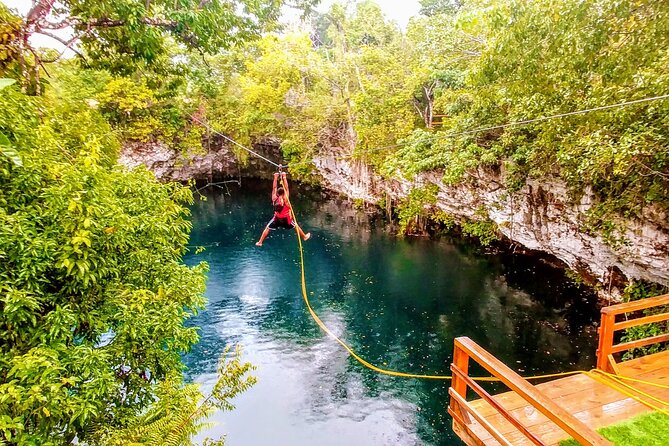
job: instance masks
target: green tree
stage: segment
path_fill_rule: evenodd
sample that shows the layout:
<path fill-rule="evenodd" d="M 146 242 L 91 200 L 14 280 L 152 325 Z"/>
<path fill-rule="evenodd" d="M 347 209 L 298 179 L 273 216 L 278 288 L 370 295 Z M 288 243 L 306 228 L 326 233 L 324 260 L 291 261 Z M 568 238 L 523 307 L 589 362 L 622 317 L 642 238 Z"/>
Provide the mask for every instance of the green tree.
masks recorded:
<path fill-rule="evenodd" d="M 368 46 L 387 46 L 399 37 L 399 31 L 397 26 L 387 22 L 379 5 L 373 1 L 366 0 L 356 5 L 355 12 L 346 22 L 346 37 L 348 41 L 349 48 L 353 49 Z"/>
<path fill-rule="evenodd" d="M 155 0 L 151 1 L 129 0 L 33 0 L 31 8 L 22 20 L 12 17 L 9 23 L 19 23 L 18 31 L 7 33 L 5 47 L 12 50 L 0 52 L 0 61 L 15 57 L 26 90 L 31 84 L 38 95 L 41 91 L 40 70 L 43 63 L 58 60 L 63 54 L 46 55 L 32 47 L 29 38 L 35 34 L 51 37 L 63 45 L 63 50 L 75 51 L 81 59 L 91 66 L 106 68 L 116 73 L 132 74 L 137 68 L 150 67 L 164 55 L 171 41 L 200 54 L 214 54 L 223 49 L 228 49 L 258 36 L 275 25 L 283 6 L 293 6 L 309 10 L 316 0 L 277 1 L 273 0 L 214 0 L 210 1 L 190 0 Z M 67 27 L 73 30 L 72 37 L 65 40 L 53 32 Z M 7 15 L 6 8 L 2 6 L 2 16 Z"/>
<path fill-rule="evenodd" d="M 421 14 L 429 17 L 442 14 L 451 14 L 456 13 L 458 9 L 462 7 L 462 1 L 458 0 L 418 0 L 421 7 L 420 12 Z"/>
<path fill-rule="evenodd" d="M 118 144 L 98 112 L 76 100 L 60 96 L 28 97 L 12 85 L 0 91 L 0 141 L 5 156 L 0 157 L 0 382 L 0 440 L 8 444 L 65 444 L 76 437 L 80 442 L 94 444 L 110 436 L 137 429 L 147 434 L 169 425 L 179 439 L 188 438 L 213 407 L 228 407 L 227 397 L 253 384 L 245 375 L 251 367 L 234 359 L 221 369 L 225 372 L 208 405 L 189 414 L 200 398 L 194 387 L 183 384 L 181 354 L 197 341 L 196 329 L 183 324 L 202 307 L 206 264 L 188 267 L 181 263 L 191 227 L 186 206 L 193 200 L 189 188 L 174 184 L 162 185 L 146 169 L 127 172 L 115 165 Z M 144 444 L 162 444 L 140 434 L 134 441 Z M 165 407 L 181 407 L 179 414 L 167 413 Z M 13 147 L 16 157 L 6 155 L 6 146 Z M 162 422 L 152 430 L 152 422 Z"/>
<path fill-rule="evenodd" d="M 453 138 L 449 134 L 531 118 L 551 115 L 662 94 L 667 86 L 665 46 L 667 42 L 669 19 L 666 8 L 659 4 L 607 0 L 551 2 L 491 1 L 467 2 L 451 20 L 436 20 L 432 17 L 413 22 L 410 32 L 425 59 L 424 64 L 435 68 L 428 78 L 439 79 L 434 95 L 433 108 L 447 117 L 430 144 L 421 144 L 425 137 L 417 132 L 389 163 L 388 169 L 402 164 L 409 171 L 444 168 L 448 181 L 462 180 L 480 168 L 505 168 L 512 188 L 517 189 L 527 177 L 560 176 L 567 182 L 577 197 L 585 187 L 591 187 L 601 201 L 602 208 L 594 209 L 599 222 L 589 219 L 591 227 L 609 228 L 613 213 L 628 216 L 638 213 L 647 204 L 666 205 L 669 192 L 667 130 L 663 118 L 669 104 L 665 101 L 543 122 L 523 127 L 465 135 Z"/>

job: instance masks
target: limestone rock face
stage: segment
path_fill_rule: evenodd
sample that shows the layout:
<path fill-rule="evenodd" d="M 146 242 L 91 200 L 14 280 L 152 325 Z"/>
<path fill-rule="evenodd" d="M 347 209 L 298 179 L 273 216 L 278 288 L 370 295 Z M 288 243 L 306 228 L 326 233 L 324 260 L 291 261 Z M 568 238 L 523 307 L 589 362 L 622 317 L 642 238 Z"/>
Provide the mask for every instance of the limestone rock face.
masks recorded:
<path fill-rule="evenodd" d="M 367 167 L 337 156 L 317 157 L 315 163 L 327 187 L 353 198 L 378 203 L 386 194 L 397 200 L 405 198 L 411 189 L 432 183 L 439 186 L 437 208 L 457 218 L 480 219 L 480 210 L 484 209 L 490 219 L 496 223 L 503 236 L 526 249 L 550 254 L 591 282 L 598 282 L 608 287 L 609 283 L 619 284 L 626 279 L 639 279 L 669 285 L 669 220 L 663 212 L 650 207 L 644 209 L 642 218 L 615 222 L 625 242 L 612 246 L 598 234 L 589 234 L 582 229 L 586 213 L 597 201 L 588 190 L 576 203 L 568 194 L 566 185 L 557 178 L 530 179 L 520 191 L 511 194 L 505 187 L 504 172 L 495 173 L 479 171 L 474 180 L 455 186 L 448 186 L 443 183 L 439 172 L 422 173 L 412 180 L 386 180 L 375 174 Z"/>
<path fill-rule="evenodd" d="M 568 196 L 566 185 L 557 178 L 530 179 L 520 191 L 511 194 L 505 187 L 505 172 L 478 171 L 475 179 L 456 186 L 448 186 L 443 183 L 439 172 L 422 173 L 411 180 L 386 179 L 374 173 L 370 167 L 362 162 L 342 157 L 344 150 L 330 148 L 328 156 L 317 156 L 314 163 L 325 187 L 353 199 L 376 203 L 387 197 L 396 202 L 406 197 L 412 189 L 432 183 L 439 186 L 437 208 L 457 218 L 480 219 L 481 209 L 497 224 L 502 235 L 512 242 L 529 250 L 550 254 L 591 282 L 604 284 L 604 288 L 613 290 L 627 279 L 639 279 L 669 285 L 669 216 L 651 207 L 644 209 L 642 218 L 616 222 L 624 242 L 612 246 L 599 234 L 588 234 L 583 228 L 586 212 L 597 203 L 592 193 L 586 191 L 578 201 Z M 213 139 L 207 152 L 181 154 L 159 144 L 136 144 L 125 146 L 119 162 L 131 168 L 143 163 L 162 181 L 212 180 L 245 177 L 270 178 L 275 169 L 272 165 L 255 157 L 249 157 L 247 163 L 240 163 L 222 139 Z M 269 141 L 254 146 L 254 150 L 272 160 L 280 161 L 278 143 Z"/>
<path fill-rule="evenodd" d="M 221 137 L 213 137 L 208 145 L 208 149 L 201 149 L 197 151 L 178 152 L 160 143 L 129 143 L 122 149 L 119 159 L 119 163 L 130 168 L 143 164 L 156 175 L 159 180 L 185 182 L 191 179 L 202 180 L 249 177 L 258 178 L 270 178 L 276 169 L 270 164 L 253 156 L 249 156 L 240 149 L 241 154 L 246 158 L 242 163 Z M 280 160 L 278 145 L 269 140 L 266 144 L 256 144 L 253 149 L 276 162 Z"/>

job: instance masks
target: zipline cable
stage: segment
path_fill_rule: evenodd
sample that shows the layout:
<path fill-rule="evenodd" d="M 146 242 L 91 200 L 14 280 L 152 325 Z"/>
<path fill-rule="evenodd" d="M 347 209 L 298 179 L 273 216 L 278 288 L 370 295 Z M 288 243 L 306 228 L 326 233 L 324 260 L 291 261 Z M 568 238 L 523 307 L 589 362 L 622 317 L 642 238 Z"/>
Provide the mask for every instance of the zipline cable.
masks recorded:
<path fill-rule="evenodd" d="M 650 97 L 580 110 L 530 119 L 521 120 L 499 125 L 486 127 L 481 127 L 460 132 L 448 133 L 434 133 L 433 137 L 438 139 L 445 138 L 452 138 L 489 131 L 519 126 L 572 116 L 579 115 L 637 104 L 650 102 L 669 98 L 669 94 Z M 239 143 L 233 139 L 214 129 L 191 114 L 190 118 L 197 122 L 205 128 L 237 146 L 278 168 L 281 165 L 263 156 Z M 344 159 L 367 153 L 379 151 L 405 146 L 409 143 L 399 143 L 365 150 L 357 154 L 351 154 L 338 157 L 340 159 Z M 311 162 L 299 162 L 281 166 L 287 168 L 298 165 L 307 164 Z"/>
<path fill-rule="evenodd" d="M 608 105 L 581 110 L 542 117 L 510 122 L 510 123 L 486 127 L 481 127 L 461 132 L 447 133 L 438 132 L 432 134 L 432 137 L 439 139 L 446 138 L 452 138 L 494 130 L 503 129 L 511 127 L 519 126 L 577 115 L 579 115 L 631 105 L 661 100 L 669 98 L 669 94 L 665 94 L 658 96 L 650 97 Z M 364 150 L 359 153 L 364 154 L 408 145 L 408 143 L 397 143 L 397 144 Z M 354 157 L 359 154 L 352 154 L 339 157 L 341 159 Z"/>
<path fill-rule="evenodd" d="M 214 133 L 220 136 L 226 140 L 248 152 L 278 168 L 281 165 L 273 161 L 263 156 L 239 143 L 233 139 L 216 130 L 211 128 L 211 127 L 200 120 L 193 115 L 190 115 L 191 119 L 197 122 L 205 128 Z"/>
<path fill-rule="evenodd" d="M 669 94 L 651 97 L 602 106 L 576 111 L 558 114 L 549 116 L 523 120 L 495 126 L 478 128 L 466 131 L 454 133 L 438 134 L 435 136 L 440 137 L 454 137 L 500 129 L 516 126 L 523 125 L 571 116 L 578 115 L 615 108 L 636 104 L 660 100 L 669 98 Z"/>

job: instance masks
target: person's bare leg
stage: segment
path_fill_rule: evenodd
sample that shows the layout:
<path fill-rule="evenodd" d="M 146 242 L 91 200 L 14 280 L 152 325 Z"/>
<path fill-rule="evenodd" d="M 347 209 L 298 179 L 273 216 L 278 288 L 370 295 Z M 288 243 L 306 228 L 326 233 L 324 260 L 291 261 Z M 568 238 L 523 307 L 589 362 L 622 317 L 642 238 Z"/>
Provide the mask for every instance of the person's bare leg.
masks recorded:
<path fill-rule="evenodd" d="M 256 242 L 256 246 L 262 246 L 262 245 L 264 241 L 267 237 L 268 236 L 270 231 L 269 227 L 266 227 L 263 232 L 258 242 Z"/>
<path fill-rule="evenodd" d="M 300 226 L 296 224 L 296 227 L 300 236 L 301 236 L 304 241 L 308 240 L 311 236 L 311 234 L 309 233 L 304 233 Z"/>

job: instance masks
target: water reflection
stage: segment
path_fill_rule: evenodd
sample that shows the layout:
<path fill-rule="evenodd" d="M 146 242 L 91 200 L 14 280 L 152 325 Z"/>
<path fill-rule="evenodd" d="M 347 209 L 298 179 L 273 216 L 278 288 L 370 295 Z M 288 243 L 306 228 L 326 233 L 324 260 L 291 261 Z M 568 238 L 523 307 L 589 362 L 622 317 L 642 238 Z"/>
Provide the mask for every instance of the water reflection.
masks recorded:
<path fill-rule="evenodd" d="M 295 190 L 294 199 L 302 226 L 315 235 L 305 246 L 308 285 L 314 308 L 329 327 L 369 361 L 385 368 L 417 373 L 448 374 L 454 336 L 469 336 L 525 375 L 592 367 L 595 335 L 592 323 L 597 314 L 592 296 L 568 282 L 562 274 L 542 264 L 519 257 L 482 255 L 475 247 L 447 240 L 396 239 L 366 214 L 318 192 Z M 210 265 L 207 295 L 211 303 L 192 323 L 201 327 L 201 341 L 185 358 L 192 380 L 211 384 L 218 356 L 226 344 L 239 343 L 245 347 L 245 358 L 258 366 L 259 384 L 237 399 L 237 411 L 212 417 L 219 423 L 207 435 L 228 434 L 228 445 L 388 445 L 457 445 L 446 410 L 448 383 L 387 377 L 363 368 L 318 329 L 301 301 L 295 235 L 290 232 L 274 232 L 260 250 L 253 245 L 271 213 L 266 185 L 244 184 L 244 190 L 231 189 L 231 196 L 216 191 L 193 208 L 194 229 L 191 244 L 210 246 L 204 253 L 191 255 L 185 260 L 191 264 L 205 259 Z"/>

